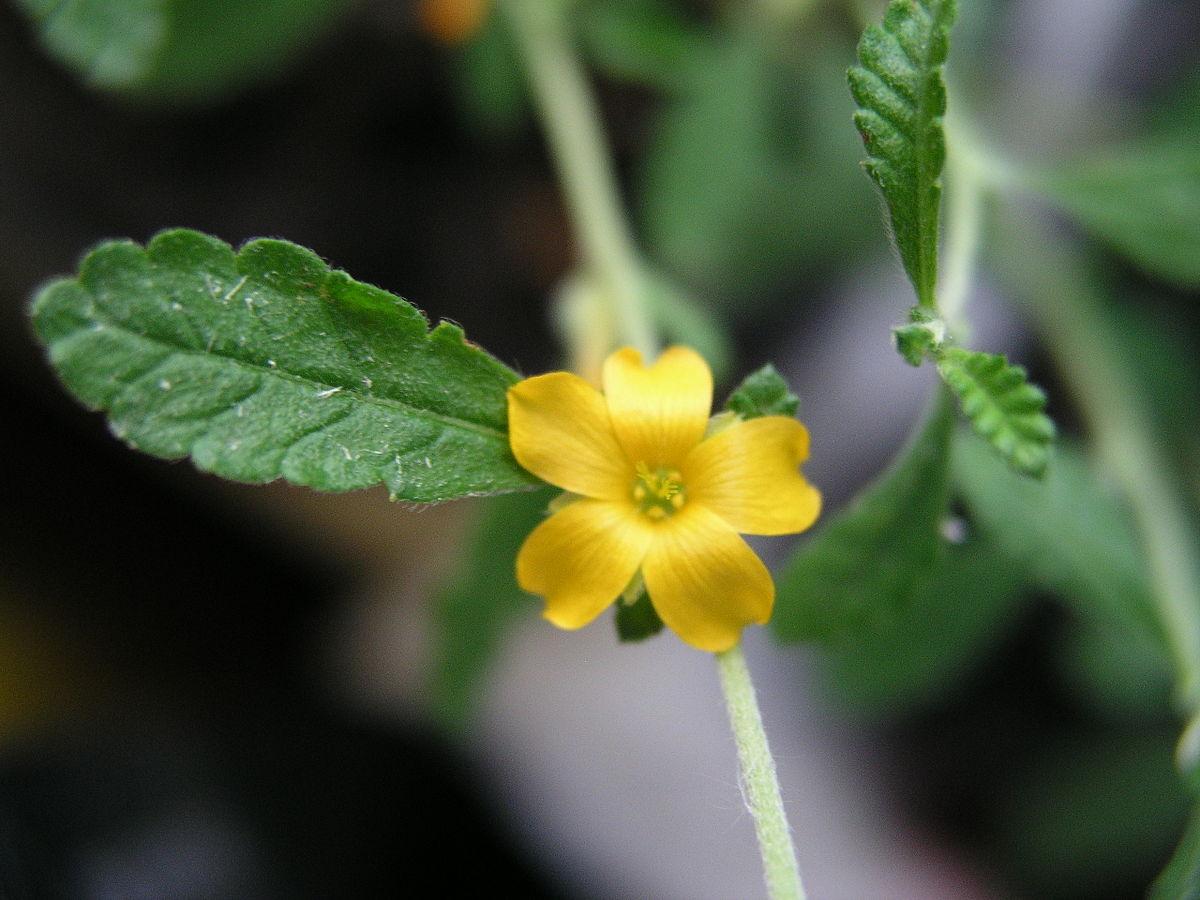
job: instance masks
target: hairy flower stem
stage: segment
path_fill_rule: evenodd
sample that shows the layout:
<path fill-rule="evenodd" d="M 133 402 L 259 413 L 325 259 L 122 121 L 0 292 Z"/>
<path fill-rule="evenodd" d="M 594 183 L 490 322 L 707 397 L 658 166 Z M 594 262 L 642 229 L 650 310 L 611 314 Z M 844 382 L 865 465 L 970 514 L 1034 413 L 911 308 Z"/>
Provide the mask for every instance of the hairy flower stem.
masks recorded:
<path fill-rule="evenodd" d="M 625 217 L 595 102 L 569 33 L 564 4 L 561 0 L 504 0 L 503 7 L 518 43 L 587 268 L 596 277 L 613 306 L 620 340 L 638 349 L 647 360 L 654 358 L 659 344 L 644 299 L 641 264 Z"/>
<path fill-rule="evenodd" d="M 654 358 L 660 343 L 644 300 L 641 263 L 624 215 L 595 104 L 571 40 L 561 0 L 503 0 L 503 7 L 518 42 L 586 264 L 593 277 L 599 280 L 612 307 L 621 340 L 638 349 L 647 360 Z M 746 800 L 755 822 L 768 889 L 772 900 L 801 900 L 805 898 L 776 776 L 751 679 L 739 646 L 716 656 L 739 757 Z M 577 341 L 583 334 L 578 327 L 566 330 Z"/>
<path fill-rule="evenodd" d="M 802 900 L 805 896 L 776 773 L 749 672 L 740 645 L 716 655 L 721 683 L 738 752 L 744 798 L 755 823 L 768 893 L 772 900 Z"/>

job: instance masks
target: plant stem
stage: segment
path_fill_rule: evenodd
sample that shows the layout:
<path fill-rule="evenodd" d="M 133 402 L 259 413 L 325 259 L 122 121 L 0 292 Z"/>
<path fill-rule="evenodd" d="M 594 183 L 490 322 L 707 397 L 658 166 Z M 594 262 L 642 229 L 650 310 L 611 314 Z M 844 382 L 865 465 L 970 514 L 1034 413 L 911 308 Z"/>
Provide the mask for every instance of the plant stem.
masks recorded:
<path fill-rule="evenodd" d="M 768 893 L 772 900 L 802 900 L 805 896 L 776 773 L 749 672 L 740 645 L 716 655 L 721 683 L 738 752 L 744 797 L 755 824 Z"/>
<path fill-rule="evenodd" d="M 648 360 L 656 354 L 659 344 L 644 299 L 640 261 L 625 218 L 595 102 L 571 40 L 562 0 L 504 0 L 503 7 L 517 39 L 581 248 L 584 262 L 613 304 L 620 340 L 638 349 Z"/>

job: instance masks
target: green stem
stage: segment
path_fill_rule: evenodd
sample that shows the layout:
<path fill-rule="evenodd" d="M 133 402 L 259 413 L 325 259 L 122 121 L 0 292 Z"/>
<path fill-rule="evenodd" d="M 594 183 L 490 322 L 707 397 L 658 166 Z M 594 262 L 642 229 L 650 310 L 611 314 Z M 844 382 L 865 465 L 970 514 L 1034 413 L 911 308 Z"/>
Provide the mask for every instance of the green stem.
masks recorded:
<path fill-rule="evenodd" d="M 740 645 L 715 655 L 738 753 L 745 801 L 754 820 L 768 893 L 772 900 L 802 900 L 805 896 L 776 773 L 749 672 Z"/>
<path fill-rule="evenodd" d="M 503 5 L 520 48 L 587 268 L 593 273 L 613 305 L 621 340 L 640 350 L 648 360 L 656 354 L 659 344 L 644 299 L 640 261 L 625 218 L 595 102 L 572 42 L 562 0 L 504 0 Z"/>

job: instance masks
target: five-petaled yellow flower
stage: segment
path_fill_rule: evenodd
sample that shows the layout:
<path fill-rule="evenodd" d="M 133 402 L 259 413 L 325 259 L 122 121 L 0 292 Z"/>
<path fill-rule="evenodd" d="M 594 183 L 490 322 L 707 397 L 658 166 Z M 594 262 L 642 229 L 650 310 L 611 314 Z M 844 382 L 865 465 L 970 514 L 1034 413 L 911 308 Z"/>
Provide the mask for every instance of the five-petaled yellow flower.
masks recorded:
<path fill-rule="evenodd" d="M 508 391 L 510 442 L 516 459 L 526 469 L 577 498 L 561 506 L 528 536 L 517 557 L 516 567 L 519 586 L 546 599 L 544 617 L 561 628 L 576 629 L 588 624 L 623 593 L 640 571 L 651 602 L 662 620 L 688 644 L 714 653 L 735 645 L 745 624 L 767 622 L 774 602 L 774 585 L 767 568 L 738 534 L 779 535 L 803 531 L 816 520 L 821 496 L 800 474 L 799 465 L 808 455 L 808 432 L 795 418 L 771 416 L 739 421 L 706 437 L 712 400 L 712 375 L 704 359 L 688 348 L 672 347 L 647 368 L 636 350 L 625 348 L 610 355 L 602 368 L 603 395 L 577 375 L 556 372 L 523 380 Z"/>

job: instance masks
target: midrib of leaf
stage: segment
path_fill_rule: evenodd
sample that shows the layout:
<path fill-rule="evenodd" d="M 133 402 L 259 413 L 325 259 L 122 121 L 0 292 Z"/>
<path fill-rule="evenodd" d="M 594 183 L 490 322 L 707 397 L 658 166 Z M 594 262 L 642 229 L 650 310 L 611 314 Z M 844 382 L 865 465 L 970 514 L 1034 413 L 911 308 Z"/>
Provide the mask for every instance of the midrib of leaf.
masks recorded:
<path fill-rule="evenodd" d="M 854 67 L 850 75 L 856 98 L 860 123 L 873 116 L 910 145 L 914 169 L 911 185 L 904 186 L 903 170 L 896 166 L 897 154 L 894 146 L 889 153 L 887 135 L 866 134 L 871 130 L 859 124 L 868 143 L 868 170 L 883 191 L 890 208 L 896 240 L 922 306 L 935 306 L 941 162 L 937 150 L 943 93 L 940 89 L 948 32 L 956 11 L 954 0 L 892 0 L 881 26 L 874 26 L 865 33 L 859 47 L 860 66 Z M 898 47 L 909 71 L 901 73 L 887 70 L 892 59 L 880 59 L 870 45 L 875 36 Z M 909 215 L 915 230 L 913 264 L 910 268 L 903 219 Z M 913 36 L 905 29 L 906 20 L 918 24 L 917 46 L 913 46 Z M 884 166 L 898 177 L 893 182 L 877 173 Z M 862 96 L 856 81 L 869 83 L 870 96 Z M 904 200 L 912 200 L 907 210 L 900 208 Z M 914 83 L 916 88 L 908 91 L 905 79 Z"/>
<path fill-rule="evenodd" d="M 918 179 L 918 195 L 917 214 L 922 264 L 922 300 L 933 297 L 936 282 L 937 254 L 937 242 L 939 211 L 936 203 L 927 209 L 925 200 L 930 191 L 934 190 L 941 168 L 929 177 L 929 146 L 924 134 L 918 133 L 914 140 Z M 923 122 L 931 122 L 931 83 L 938 75 L 934 67 L 945 60 L 937 60 L 933 48 L 935 44 L 934 32 L 945 25 L 937 21 L 924 1 L 913 5 L 926 19 L 929 24 L 931 36 L 925 57 L 919 61 L 913 59 L 910 49 L 897 34 L 897 40 L 906 58 L 924 72 L 920 94 L 918 98 L 915 127 L 921 130 Z M 948 4 L 944 2 L 940 5 L 944 9 Z"/>
<path fill-rule="evenodd" d="M 358 385 L 334 384 L 319 381 L 287 370 L 254 364 L 230 355 L 196 350 L 156 337 L 144 335 L 102 316 L 97 306 L 90 314 L 96 323 L 150 344 L 164 348 L 167 354 L 149 369 L 128 380 L 126 384 L 142 379 L 173 356 L 201 358 L 218 358 L 261 377 L 275 378 L 315 388 L 314 396 L 331 389 L 337 389 L 333 396 L 344 394 L 362 403 L 395 410 L 410 415 L 434 421 L 453 427 L 467 429 L 507 443 L 508 435 L 497 429 L 475 422 L 420 408 L 400 400 L 363 392 Z M 57 343 L 79 335 L 90 326 L 85 326 Z M 251 394 L 238 401 L 243 403 Z M 327 427 L 330 423 L 326 422 L 320 427 Z"/>

